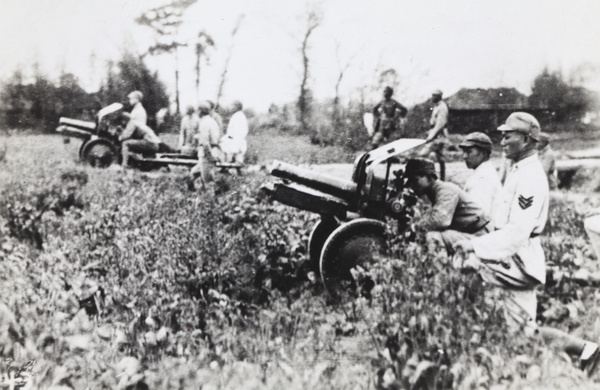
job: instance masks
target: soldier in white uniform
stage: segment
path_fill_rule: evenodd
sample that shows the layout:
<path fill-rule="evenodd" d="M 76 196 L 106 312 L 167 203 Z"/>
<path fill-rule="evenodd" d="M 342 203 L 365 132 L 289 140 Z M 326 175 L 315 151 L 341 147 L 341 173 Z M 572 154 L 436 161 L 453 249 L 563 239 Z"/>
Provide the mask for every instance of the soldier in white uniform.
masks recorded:
<path fill-rule="evenodd" d="M 479 132 L 475 132 L 467 135 L 465 139 L 459 146 L 463 151 L 463 157 L 468 168 L 474 170 L 473 173 L 467 180 L 464 187 L 465 192 L 483 209 L 485 213 L 492 217 L 494 216 L 494 209 L 499 199 L 502 187 L 498 174 L 494 166 L 489 160 L 492 148 L 492 141 L 486 134 Z"/>
<path fill-rule="evenodd" d="M 488 234 L 459 242 L 455 248 L 463 253 L 459 267 L 476 269 L 487 282 L 501 288 L 507 292 L 504 304 L 508 322 L 515 330 L 523 326 L 526 334 L 531 335 L 538 333 L 547 341 L 556 342 L 562 345 L 567 353 L 579 356 L 581 368 L 591 375 L 597 364 L 600 356 L 600 348 L 598 344 L 575 337 L 557 329 L 536 326 L 536 317 L 537 301 L 534 288 L 538 285 L 545 283 L 545 258 L 539 237 L 543 230 L 548 216 L 549 198 L 548 180 L 537 155 L 537 143 L 540 137 L 540 126 L 536 118 L 527 113 L 517 112 L 510 115 L 505 124 L 497 128 L 504 133 L 501 144 L 506 157 L 513 162 L 504 184 L 502 197 L 495 214 L 496 230 Z"/>

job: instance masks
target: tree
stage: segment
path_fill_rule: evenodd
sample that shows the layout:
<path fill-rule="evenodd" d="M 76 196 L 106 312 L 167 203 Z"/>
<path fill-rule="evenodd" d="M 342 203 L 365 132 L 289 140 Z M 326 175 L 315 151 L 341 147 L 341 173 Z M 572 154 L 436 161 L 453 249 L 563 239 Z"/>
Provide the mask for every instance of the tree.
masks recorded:
<path fill-rule="evenodd" d="M 303 69 L 299 95 L 297 103 L 297 107 L 299 112 L 299 118 L 301 123 L 302 131 L 306 133 L 309 131 L 310 113 L 312 101 L 312 93 L 309 88 L 308 84 L 310 60 L 308 55 L 309 49 L 309 41 L 311 36 L 314 31 L 322 22 L 322 16 L 312 9 L 307 16 L 306 23 L 300 50 L 302 58 L 302 69 Z"/>
<path fill-rule="evenodd" d="M 182 46 L 187 46 L 187 43 L 179 42 L 176 38 L 180 24 L 181 26 L 183 13 L 186 9 L 198 0 L 174 0 L 169 4 L 148 10 L 136 19 L 136 23 L 152 28 L 157 36 L 156 44 L 150 47 L 146 54 L 154 54 L 169 53 L 174 55 L 175 63 L 175 90 L 177 111 L 180 112 L 179 83 L 179 69 L 178 48 Z"/>
<path fill-rule="evenodd" d="M 230 59 L 231 61 L 234 46 L 235 42 L 235 37 L 237 34 L 241 25 L 244 15 L 240 15 L 233 30 L 231 34 L 231 43 L 225 63 L 223 71 L 221 75 L 220 81 L 219 85 L 215 104 L 219 105 L 220 98 L 221 98 L 229 67 Z"/>
<path fill-rule="evenodd" d="M 100 99 L 104 105 L 116 102 L 123 101 L 128 94 L 135 89 L 141 91 L 144 95 L 143 105 L 148 113 L 149 124 L 152 128 L 157 125 L 154 123 L 155 115 L 161 108 L 168 106 L 169 100 L 165 86 L 160 80 L 156 72 L 152 73 L 143 61 L 142 57 L 129 52 L 124 52 L 122 58 L 116 63 L 116 69 L 112 62 L 108 62 L 107 78 L 99 93 Z"/>
<path fill-rule="evenodd" d="M 533 107 L 547 109 L 553 113 L 555 121 L 562 122 L 569 120 L 577 120 L 594 105 L 594 98 L 592 93 L 584 88 L 571 85 L 565 80 L 560 72 L 550 72 L 546 67 L 534 80 L 532 86 L 532 92 L 529 98 L 529 104 Z"/>
<path fill-rule="evenodd" d="M 207 49 L 215 46 L 215 42 L 211 36 L 203 30 L 198 33 L 197 39 L 195 44 L 196 64 L 196 97 L 198 101 L 200 94 L 200 83 L 201 57 L 205 56 L 208 62 Z"/>

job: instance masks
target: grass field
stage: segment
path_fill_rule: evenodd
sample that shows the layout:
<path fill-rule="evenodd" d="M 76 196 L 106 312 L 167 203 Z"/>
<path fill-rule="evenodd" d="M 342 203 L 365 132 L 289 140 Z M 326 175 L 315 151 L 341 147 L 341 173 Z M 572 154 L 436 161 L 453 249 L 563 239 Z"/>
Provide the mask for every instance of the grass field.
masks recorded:
<path fill-rule="evenodd" d="M 28 135 L 0 138 L 7 150 L 0 164 L 0 389 L 26 381 L 31 388 L 78 389 L 282 389 L 398 389 L 402 388 L 515 389 L 600 388 L 600 374 L 587 379 L 572 360 L 557 349 L 507 332 L 501 312 L 476 275 L 464 275 L 453 270 L 438 253 L 427 253 L 420 245 L 390 238 L 391 253 L 372 270 L 377 285 L 370 296 L 337 303 L 329 297 L 307 264 L 306 241 L 318 216 L 265 201 L 257 189 L 270 178 L 262 170 L 239 176 L 222 175 L 204 192 L 189 192 L 185 184 L 186 170 L 147 173 L 84 167 L 77 162 L 78 140 L 65 145 L 60 137 Z M 552 198 L 550 223 L 542 239 L 554 279 L 539 291 L 539 321 L 600 341 L 600 295 L 593 285 L 573 282 L 573 273 L 595 274 L 600 270 L 582 226 L 582 211 L 597 198 L 592 194 L 562 192 Z M 302 164 L 351 162 L 354 158 L 339 148 L 317 148 L 306 139 L 265 133 L 249 138 L 250 162 L 264 165 L 275 159 Z"/>

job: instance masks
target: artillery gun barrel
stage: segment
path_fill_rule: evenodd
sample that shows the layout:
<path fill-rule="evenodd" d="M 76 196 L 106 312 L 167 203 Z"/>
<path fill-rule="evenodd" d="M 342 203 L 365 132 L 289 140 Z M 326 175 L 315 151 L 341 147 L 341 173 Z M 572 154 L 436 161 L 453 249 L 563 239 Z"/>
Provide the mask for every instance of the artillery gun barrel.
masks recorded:
<path fill-rule="evenodd" d="M 353 204 L 357 198 L 358 194 L 357 184 L 350 180 L 346 180 L 318 172 L 279 161 L 274 161 L 271 171 L 272 175 L 298 183 L 317 190 L 340 198 L 351 204 Z"/>

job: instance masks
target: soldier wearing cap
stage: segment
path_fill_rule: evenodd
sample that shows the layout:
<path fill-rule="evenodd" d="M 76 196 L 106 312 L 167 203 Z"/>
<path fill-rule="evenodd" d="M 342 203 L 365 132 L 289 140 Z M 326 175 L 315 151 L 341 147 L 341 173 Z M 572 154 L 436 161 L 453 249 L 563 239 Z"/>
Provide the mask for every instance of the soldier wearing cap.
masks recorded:
<path fill-rule="evenodd" d="M 492 148 L 492 141 L 486 134 L 479 132 L 475 132 L 467 135 L 463 142 L 459 146 L 463 151 L 463 157 L 468 168 L 473 169 L 473 173 L 467 180 L 464 187 L 465 192 L 493 219 L 494 215 L 494 207 L 498 201 L 502 186 L 497 172 L 494 166 L 489 160 Z"/>
<path fill-rule="evenodd" d="M 161 140 L 147 124 L 147 114 L 141 102 L 143 98 L 142 92 L 138 91 L 133 91 L 128 96 L 129 104 L 133 107 L 131 113 L 123 113 L 129 120 L 125 128 L 118 138 L 122 143 L 121 147 L 122 155 L 122 165 L 127 168 L 130 152 L 147 153 L 155 153 L 159 151 Z"/>
<path fill-rule="evenodd" d="M 448 143 L 448 132 L 447 128 L 449 113 L 449 109 L 447 103 L 442 99 L 443 93 L 439 89 L 432 92 L 431 99 L 433 106 L 430 122 L 430 128 L 426 139 L 427 143 L 419 153 L 420 156 L 434 158 L 440 165 L 440 175 L 442 180 L 445 180 L 445 166 L 444 149 Z"/>
<path fill-rule="evenodd" d="M 582 369 L 589 374 L 594 370 L 600 356 L 600 348 L 598 344 L 575 337 L 556 329 L 545 327 L 538 327 L 535 321 L 536 317 L 537 302 L 535 287 L 546 282 L 545 257 L 539 236 L 543 230 L 548 216 L 549 198 L 548 182 L 537 154 L 537 144 L 540 139 L 540 125 L 533 115 L 522 112 L 514 112 L 498 130 L 502 132 L 501 144 L 506 157 L 513 162 L 503 187 L 502 197 L 495 215 L 496 230 L 491 233 L 459 242 L 455 247 L 462 254 L 460 267 L 476 269 L 485 281 L 505 290 L 504 303 L 508 323 L 514 330 L 523 329 L 528 336 L 539 332 L 546 341 L 560 342 L 567 353 L 579 356 Z"/>
<path fill-rule="evenodd" d="M 197 115 L 194 107 L 190 105 L 186 110 L 186 115 L 182 118 L 180 127 L 179 148 L 180 152 L 186 155 L 195 156 L 197 149 L 196 140 L 194 137 L 198 131 L 199 123 L 199 119 Z"/>
<path fill-rule="evenodd" d="M 548 179 L 549 186 L 550 190 L 558 188 L 558 179 L 556 167 L 556 153 L 551 147 L 550 143 L 550 139 L 548 135 L 542 132 L 538 146 L 538 155 Z"/>
<path fill-rule="evenodd" d="M 194 181 L 200 176 L 203 187 L 213 179 L 212 167 L 213 163 L 213 159 L 211 149 L 217 147 L 219 143 L 219 127 L 216 121 L 210 115 L 211 108 L 209 102 L 201 102 L 198 107 L 199 122 L 198 125 L 198 131 L 194 136 L 196 141 L 197 149 L 198 163 L 191 170 L 188 186 L 191 191 L 195 189 Z"/>
<path fill-rule="evenodd" d="M 483 234 L 488 232 L 489 217 L 477 204 L 470 199 L 466 193 L 455 184 L 438 180 L 433 161 L 423 158 L 408 159 L 405 169 L 404 175 L 407 180 L 407 185 L 419 196 L 425 196 L 431 203 L 431 208 L 420 218 L 415 227 L 427 231 L 428 247 L 432 250 L 439 246 L 444 246 L 448 253 L 452 253 L 454 244 L 462 240 Z"/>
<path fill-rule="evenodd" d="M 387 142 L 394 131 L 399 131 L 401 118 L 405 118 L 407 113 L 407 108 L 397 101 L 392 98 L 394 90 L 390 87 L 386 86 L 383 93 L 384 99 L 374 107 L 373 112 L 375 122 L 375 126 L 372 142 L 372 147 L 375 148 L 379 147 L 383 142 Z"/>

